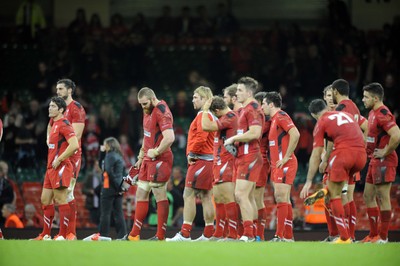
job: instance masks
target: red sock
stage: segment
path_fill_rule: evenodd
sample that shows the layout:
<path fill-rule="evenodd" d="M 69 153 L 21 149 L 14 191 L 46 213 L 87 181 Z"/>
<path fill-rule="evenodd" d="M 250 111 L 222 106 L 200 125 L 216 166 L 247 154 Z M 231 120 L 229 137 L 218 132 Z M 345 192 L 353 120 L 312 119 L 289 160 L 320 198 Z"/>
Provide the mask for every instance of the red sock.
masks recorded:
<path fill-rule="evenodd" d="M 238 235 L 239 237 L 243 235 L 244 231 L 243 221 L 242 220 L 240 206 L 237 202 L 236 204 L 238 216 Z"/>
<path fill-rule="evenodd" d="M 60 218 L 60 222 L 59 235 L 63 236 L 65 238 L 67 233 L 67 229 L 69 224 L 70 214 L 70 207 L 68 203 L 66 204 L 60 205 L 58 206 Z"/>
<path fill-rule="evenodd" d="M 380 211 L 381 225 L 380 231 L 379 233 L 380 237 L 382 240 L 386 240 L 388 236 L 389 225 L 391 217 L 391 211 L 389 210 L 385 211 Z"/>
<path fill-rule="evenodd" d="M 367 208 L 367 212 L 369 219 L 370 227 L 370 231 L 369 236 L 372 237 L 378 235 L 379 210 L 378 207 L 374 207 L 372 208 Z"/>
<path fill-rule="evenodd" d="M 149 205 L 148 201 L 138 201 L 136 207 L 135 217 L 134 224 L 130 233 L 130 235 L 134 237 L 139 235 L 143 224 L 143 222 L 147 215 L 148 211 Z"/>
<path fill-rule="evenodd" d="M 44 220 L 43 226 L 43 230 L 41 234 L 42 235 L 51 235 L 51 231 L 52 223 L 54 218 L 55 212 L 54 204 L 50 204 L 52 205 L 46 205 L 42 206 L 43 212 L 44 212 L 43 217 L 43 222 Z"/>
<path fill-rule="evenodd" d="M 261 240 L 265 240 L 264 235 L 266 220 L 267 212 L 265 207 L 263 208 L 258 210 L 258 214 L 257 229 L 257 233 L 256 235 L 260 237 Z"/>
<path fill-rule="evenodd" d="M 350 208 L 349 203 L 345 203 L 347 204 L 343 205 L 344 210 L 344 214 L 345 222 L 348 232 L 349 230 L 350 213 Z M 349 234 L 350 236 L 350 231 Z"/>
<path fill-rule="evenodd" d="M 253 229 L 254 231 L 253 226 L 253 221 L 249 220 L 247 220 L 243 222 L 244 230 L 244 231 L 243 235 L 248 237 L 250 238 L 254 238 Z"/>
<path fill-rule="evenodd" d="M 244 225 L 242 220 L 238 220 L 238 224 L 237 233 L 238 233 L 237 237 L 241 237 L 244 233 Z"/>
<path fill-rule="evenodd" d="M 349 203 L 350 214 L 349 221 L 349 229 L 350 237 L 353 239 L 355 239 L 355 230 L 357 218 L 357 211 L 356 206 L 354 200 L 350 202 Z"/>
<path fill-rule="evenodd" d="M 67 234 L 71 233 L 75 235 L 76 235 L 76 220 L 77 216 L 76 201 L 74 198 L 72 201 L 68 202 L 68 203 L 70 207 L 70 219 L 69 224 L 67 230 Z"/>
<path fill-rule="evenodd" d="M 213 237 L 214 229 L 214 225 L 210 224 L 212 225 L 207 225 L 204 227 L 203 234 L 205 237 L 210 238 L 212 235 Z"/>
<path fill-rule="evenodd" d="M 236 204 L 235 202 L 231 202 L 225 205 L 226 214 L 228 221 L 228 225 L 227 227 L 229 228 L 228 237 L 231 238 L 236 239 L 238 234 L 238 216 Z"/>
<path fill-rule="evenodd" d="M 282 203 L 278 203 L 277 206 L 277 220 L 276 231 L 275 235 L 281 238 L 283 238 L 284 231 L 285 227 L 285 220 L 287 216 L 288 212 L 287 202 L 286 204 L 286 202 Z"/>
<path fill-rule="evenodd" d="M 158 220 L 157 227 L 157 231 L 156 236 L 157 236 L 159 240 L 163 240 L 165 237 L 166 227 L 167 229 L 167 223 L 169 211 L 169 204 L 168 200 L 165 200 L 157 202 L 157 216 Z"/>
<path fill-rule="evenodd" d="M 180 231 L 183 236 L 187 238 L 190 237 L 190 233 L 192 229 L 192 225 L 190 224 L 188 224 L 184 223 L 181 228 L 181 231 Z"/>
<path fill-rule="evenodd" d="M 214 237 L 220 238 L 223 237 L 225 225 L 226 212 L 225 209 L 225 204 L 221 203 L 216 203 L 216 226 L 214 234 Z"/>
<path fill-rule="evenodd" d="M 284 238 L 288 239 L 292 239 L 293 237 L 293 213 L 292 206 L 289 202 L 287 205 L 288 211 L 287 217 L 286 217 L 285 221 Z"/>
<path fill-rule="evenodd" d="M 0 239 L 3 239 L 3 235 L 0 227 Z"/>
<path fill-rule="evenodd" d="M 342 240 L 346 240 L 349 239 L 348 229 L 345 223 L 345 218 L 344 209 L 340 198 L 335 198 L 337 199 L 331 199 L 331 203 L 332 213 L 334 217 L 339 233 L 340 236 Z"/>
<path fill-rule="evenodd" d="M 228 223 L 229 225 L 229 220 L 227 216 L 226 216 L 224 228 L 223 238 L 226 238 L 228 236 L 229 232 L 229 228 Z"/>
<path fill-rule="evenodd" d="M 325 216 L 326 218 L 329 235 L 330 236 L 334 236 L 338 235 L 338 233 L 336 225 L 332 215 L 331 214 L 331 208 L 330 203 L 327 203 L 326 205 L 325 212 Z"/>

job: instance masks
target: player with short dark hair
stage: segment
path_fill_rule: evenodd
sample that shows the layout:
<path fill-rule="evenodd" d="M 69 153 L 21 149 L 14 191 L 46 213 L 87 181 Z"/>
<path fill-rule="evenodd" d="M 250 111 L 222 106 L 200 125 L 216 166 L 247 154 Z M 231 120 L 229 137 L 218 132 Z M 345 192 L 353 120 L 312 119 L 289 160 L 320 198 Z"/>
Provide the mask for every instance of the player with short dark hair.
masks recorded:
<path fill-rule="evenodd" d="M 271 179 L 274 185 L 274 194 L 277 205 L 277 226 L 275 235 L 271 241 L 276 242 L 293 242 L 293 224 L 292 226 L 293 216 L 292 207 L 290 199 L 290 193 L 298 168 L 298 163 L 294 151 L 300 138 L 300 134 L 289 115 L 281 109 L 282 103 L 281 95 L 277 92 L 268 92 L 263 101 L 263 106 L 264 114 L 271 116 L 271 124 L 268 137 L 269 141 L 269 150 L 271 166 Z"/>
<path fill-rule="evenodd" d="M 76 84 L 72 80 L 68 79 L 62 79 L 57 82 L 56 88 L 58 96 L 64 99 L 67 106 L 65 110 L 64 116 L 71 124 L 73 128 L 79 143 L 79 148 L 77 152 L 70 157 L 71 162 L 74 168 L 74 177 L 71 181 L 70 186 L 68 189 L 68 202 L 70 206 L 71 212 L 67 235 L 67 240 L 76 240 L 76 224 L 77 212 L 76 201 L 74 197 L 74 190 L 76 182 L 80 172 L 82 159 L 82 155 L 81 140 L 83 133 L 85 125 L 86 113 L 83 107 L 79 102 L 75 101 L 72 97 L 76 89 Z M 52 121 L 51 119 L 48 126 L 48 131 L 52 125 Z"/>
<path fill-rule="evenodd" d="M 238 149 L 237 158 L 235 162 L 236 170 L 236 179 L 235 196 L 237 201 L 240 206 L 240 210 L 242 217 L 244 229 L 244 233 L 239 240 L 246 242 L 251 242 L 255 240 L 254 229 L 254 222 L 257 218 L 257 209 L 254 196 L 255 186 L 261 172 L 263 162 L 260 150 L 260 140 L 264 123 L 264 115 L 254 96 L 257 92 L 258 88 L 258 82 L 254 79 L 250 77 L 243 77 L 239 79 L 236 93 L 237 101 L 243 105 L 242 109 L 239 116 L 237 134 L 225 140 L 225 146 L 237 143 Z"/>
<path fill-rule="evenodd" d="M 300 194 L 302 198 L 306 197 L 312 184 L 313 179 L 318 170 L 324 148 L 325 137 L 332 140 L 335 148 L 329 156 L 329 162 L 327 170 L 328 176 L 328 194 L 330 198 L 332 213 L 338 228 L 340 237 L 331 243 L 339 244 L 347 243 L 352 243 L 345 221 L 345 215 L 343 206 L 341 200 L 341 195 L 342 189 L 346 181 L 363 168 L 366 162 L 366 154 L 364 140 L 362 133 L 357 123 L 351 115 L 345 112 L 333 111 L 329 111 L 325 103 L 322 99 L 318 99 L 311 102 L 309 108 L 310 113 L 317 121 L 313 133 L 314 137 L 313 148 L 309 163 L 309 169 L 307 175 L 307 180 Z M 322 196 L 314 197 L 315 200 L 325 196 L 322 192 Z"/>
<path fill-rule="evenodd" d="M 59 234 L 53 238 L 56 240 L 65 240 L 67 236 L 67 229 L 70 218 L 70 206 L 68 203 L 68 189 L 74 176 L 74 168 L 70 160 L 71 156 L 79 149 L 79 144 L 73 128 L 70 123 L 63 115 L 67 107 L 66 103 L 62 97 L 52 97 L 49 106 L 49 116 L 52 120 L 52 125 L 49 132 L 48 139 L 48 153 L 47 170 L 45 176 L 41 198 L 42 206 L 44 214 L 44 227 L 42 233 L 33 240 L 50 240 L 51 227 L 55 212 L 53 201 L 58 204 L 60 219 L 60 227 Z"/>
<path fill-rule="evenodd" d="M 234 170 L 235 156 L 226 150 L 224 143 L 226 139 L 236 134 L 238 117 L 227 105 L 222 97 L 215 96 L 213 99 L 209 99 L 203 106 L 202 123 L 202 127 L 204 131 L 215 132 L 214 143 L 214 159 L 213 172 L 214 176 L 213 191 L 216 209 L 216 229 L 211 240 L 223 240 L 225 226 L 229 228 L 226 241 L 234 240 L 237 238 L 238 218 L 238 214 L 234 194 L 235 189 L 234 178 Z M 208 117 L 208 110 L 219 119 L 211 120 Z"/>
<path fill-rule="evenodd" d="M 263 128 L 262 135 L 260 142 L 260 148 L 263 160 L 263 165 L 260 176 L 256 183 L 255 196 L 256 203 L 258 212 L 257 227 L 256 241 L 264 240 L 264 233 L 267 215 L 267 211 L 265 206 L 264 199 L 265 188 L 267 184 L 268 178 L 270 174 L 270 165 L 268 149 L 269 141 L 268 137 L 271 124 L 271 119 L 269 115 L 264 115 L 265 120 Z M 255 94 L 255 98 L 261 106 L 267 93 L 268 92 L 259 92 Z"/>
<path fill-rule="evenodd" d="M 364 192 L 364 197 L 367 207 L 367 212 L 370 224 L 370 234 L 360 242 L 388 243 L 388 232 L 391 215 L 391 203 L 390 194 L 391 184 L 395 181 L 396 173 L 396 168 L 398 164 L 398 157 L 395 151 L 400 142 L 400 131 L 395 118 L 388 108 L 383 104 L 384 90 L 380 83 L 371 83 L 363 87 L 363 102 L 365 107 L 370 110 L 368 120 L 367 152 L 370 159 Z M 377 196 L 379 198 L 378 205 L 376 200 Z M 380 228 L 378 225 L 380 220 Z"/>

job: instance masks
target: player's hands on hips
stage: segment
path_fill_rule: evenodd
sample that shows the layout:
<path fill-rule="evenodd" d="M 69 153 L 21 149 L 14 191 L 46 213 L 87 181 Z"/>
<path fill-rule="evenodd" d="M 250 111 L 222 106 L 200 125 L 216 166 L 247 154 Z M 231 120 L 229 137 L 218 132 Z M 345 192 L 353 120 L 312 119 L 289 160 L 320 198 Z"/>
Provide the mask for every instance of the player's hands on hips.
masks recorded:
<path fill-rule="evenodd" d="M 196 164 L 194 163 L 198 160 L 197 159 L 196 157 L 188 156 L 187 155 L 187 160 L 189 165 L 191 165 Z"/>
<path fill-rule="evenodd" d="M 52 163 L 53 170 L 54 169 L 56 169 L 61 163 L 62 162 L 57 159 L 59 158 L 56 158 Z"/>
<path fill-rule="evenodd" d="M 276 163 L 276 167 L 278 168 L 282 168 L 284 164 L 285 165 L 288 161 L 290 159 L 285 157 L 281 160 L 278 160 Z"/>
<path fill-rule="evenodd" d="M 155 159 L 159 154 L 158 150 L 156 149 L 149 149 L 147 152 L 147 156 L 152 159 Z"/>
<path fill-rule="evenodd" d="M 224 143 L 224 146 L 231 144 L 235 143 L 234 142 L 234 141 L 233 137 L 229 137 L 231 138 L 226 139 Z"/>
<path fill-rule="evenodd" d="M 303 187 L 300 193 L 300 198 L 304 199 L 305 198 L 308 196 L 310 188 L 311 188 L 312 182 L 308 181 L 307 180 Z"/>
<path fill-rule="evenodd" d="M 386 151 L 386 147 L 383 149 L 375 149 L 373 154 L 374 158 L 381 159 L 385 157 Z"/>

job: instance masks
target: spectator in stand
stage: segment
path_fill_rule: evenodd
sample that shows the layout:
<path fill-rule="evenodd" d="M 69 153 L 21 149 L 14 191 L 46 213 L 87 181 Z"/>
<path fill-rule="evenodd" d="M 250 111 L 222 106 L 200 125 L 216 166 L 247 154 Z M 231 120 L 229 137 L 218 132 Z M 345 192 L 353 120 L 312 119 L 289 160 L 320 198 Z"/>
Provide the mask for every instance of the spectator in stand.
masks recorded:
<path fill-rule="evenodd" d="M 32 132 L 34 137 L 37 142 L 35 146 L 35 153 L 40 161 L 46 157 L 46 147 L 47 149 L 46 142 L 46 137 L 47 117 L 43 111 L 40 107 L 40 103 L 35 98 L 29 102 L 29 108 L 27 112 L 24 116 L 25 120 L 25 123 L 30 124 L 32 127 L 30 131 Z"/>
<path fill-rule="evenodd" d="M 18 145 L 18 153 L 17 157 L 16 166 L 25 168 L 29 167 L 33 167 L 37 164 L 36 157 L 36 148 L 37 140 L 34 131 L 35 125 L 35 120 L 25 119 L 23 126 L 18 130 L 17 135 L 14 143 Z"/>
<path fill-rule="evenodd" d="M 73 51 L 80 51 L 83 46 L 84 42 L 85 34 L 87 30 L 87 24 L 86 13 L 84 9 L 80 8 L 76 10 L 76 16 L 74 20 L 70 23 L 67 29 L 67 33 L 69 41 L 68 46 L 69 44 L 69 48 Z"/>
<path fill-rule="evenodd" d="M 128 33 L 128 28 L 125 26 L 123 18 L 118 12 L 111 17 L 111 24 L 108 30 L 107 39 L 107 56 L 110 61 L 110 73 L 112 78 L 117 79 L 122 78 L 123 72 L 124 62 L 125 56 L 124 51 L 125 39 Z"/>
<path fill-rule="evenodd" d="M 3 218 L 5 218 L 6 219 L 5 224 L 5 228 L 24 228 L 24 225 L 20 219 L 16 214 L 15 211 L 15 206 L 12 204 L 8 203 L 3 205 L 2 210 L 1 208 Z"/>
<path fill-rule="evenodd" d="M 24 216 L 22 220 L 25 228 L 31 227 L 36 228 L 42 228 L 43 224 L 42 218 L 40 214 L 37 211 L 35 207 L 32 203 L 29 203 L 25 205 L 24 210 Z"/>
<path fill-rule="evenodd" d="M 173 39 L 175 34 L 175 20 L 171 15 L 171 7 L 167 5 L 162 7 L 162 15 L 156 19 L 156 20 L 154 28 L 154 36 L 157 41 L 169 41 Z"/>
<path fill-rule="evenodd" d="M 241 76 L 249 74 L 252 71 L 251 66 L 252 56 L 252 52 L 249 48 L 250 43 L 248 38 L 244 36 L 240 36 L 237 40 L 237 42 L 232 46 L 231 53 L 231 59 L 233 70 L 235 74 L 235 76 Z"/>
<path fill-rule="evenodd" d="M 183 193 L 185 186 L 185 176 L 183 175 L 182 168 L 179 166 L 174 166 L 172 169 L 171 179 L 174 187 L 177 188 L 183 195 Z"/>
<path fill-rule="evenodd" d="M 137 99 L 137 95 L 138 91 L 136 86 L 131 86 L 129 94 L 127 100 L 122 109 L 120 113 L 120 117 L 118 125 L 119 125 L 119 130 L 120 134 L 127 135 L 129 144 L 135 154 L 137 154 L 141 146 L 139 142 L 142 133 L 141 128 L 137 123 L 133 123 L 133 121 L 142 121 L 142 109 L 139 104 Z"/>
<path fill-rule="evenodd" d="M 229 10 L 227 6 L 223 3 L 219 3 L 217 7 L 217 14 L 215 18 L 214 19 L 214 24 L 215 36 L 218 38 L 229 37 L 237 31 L 239 27 L 237 19 L 234 16 Z"/>
<path fill-rule="evenodd" d="M 207 10 L 207 8 L 203 5 L 201 5 L 196 8 L 197 16 L 194 20 L 193 27 L 193 32 L 195 37 L 202 38 L 207 38 L 212 36 L 213 32 L 213 24 L 212 20 L 208 17 Z"/>
<path fill-rule="evenodd" d="M 303 97 L 309 95 L 311 96 L 315 96 L 319 95 L 322 85 L 322 81 L 324 77 L 324 72 L 325 74 L 324 68 L 325 64 L 320 56 L 318 47 L 315 43 L 308 46 L 307 56 L 302 67 L 302 74 L 304 81 L 304 87 L 308 89 L 301 93 Z M 304 92 L 308 94 L 304 95 Z"/>
<path fill-rule="evenodd" d="M 100 216 L 100 202 L 101 180 L 101 170 L 98 165 L 98 162 L 96 161 L 95 165 L 90 169 L 87 170 L 86 178 L 84 179 L 83 184 L 82 192 L 85 196 L 86 194 L 85 208 L 89 210 L 90 214 L 90 218 L 91 222 L 97 225 L 99 224 Z"/>
<path fill-rule="evenodd" d="M 23 121 L 23 116 L 21 112 L 21 106 L 19 102 L 13 102 L 10 108 L 10 111 L 5 115 L 4 119 L 3 132 L 4 152 L 1 158 L 6 158 L 10 161 L 16 161 L 17 150 L 18 146 L 15 141 Z"/>
<path fill-rule="evenodd" d="M 354 49 L 352 45 L 350 44 L 346 44 L 345 47 L 345 53 L 339 60 L 338 73 L 340 78 L 341 78 L 348 81 L 350 86 L 350 91 L 354 94 L 357 92 L 357 88 L 359 84 L 360 78 L 360 62 L 358 58 L 354 53 Z M 356 95 L 352 95 L 353 97 L 350 98 L 355 98 Z"/>
<path fill-rule="evenodd" d="M 131 33 L 140 36 L 147 42 L 151 36 L 151 30 L 148 24 L 147 23 L 145 16 L 142 13 L 138 12 L 134 18 L 133 23 L 131 29 Z"/>
<path fill-rule="evenodd" d="M 128 143 L 128 139 L 126 135 L 122 134 L 119 138 L 121 149 L 125 165 L 125 168 L 129 169 L 131 166 L 135 164 L 135 159 L 134 154 Z"/>
<path fill-rule="evenodd" d="M 85 148 L 86 165 L 91 168 L 97 160 L 98 158 L 98 154 L 100 147 L 100 140 L 101 130 L 97 122 L 97 116 L 94 114 L 90 114 L 88 120 L 87 124 L 85 127 L 84 135 L 83 140 L 83 145 Z"/>
<path fill-rule="evenodd" d="M 385 50 L 383 56 L 379 59 L 377 63 L 378 67 L 377 66 L 379 80 L 383 81 L 388 73 L 398 73 L 398 67 L 399 65 L 398 60 L 396 60 L 395 54 L 393 50 L 389 48 L 385 48 L 388 50 Z"/>
<path fill-rule="evenodd" d="M 176 33 L 178 38 L 183 39 L 187 38 L 192 37 L 193 33 L 193 25 L 194 21 L 192 17 L 191 16 L 191 11 L 189 7 L 188 6 L 184 6 L 181 10 L 181 16 L 177 18 L 176 29 Z"/>
<path fill-rule="evenodd" d="M 6 178 L 6 170 L 4 166 L 4 164 L 0 164 L 0 210 L 5 204 L 10 203 L 12 203 L 14 199 L 14 191 L 11 183 Z M 3 217 L 0 217 L 0 227 L 3 227 L 5 222 L 5 218 L 4 220 Z"/>
<path fill-rule="evenodd" d="M 384 80 L 385 97 L 385 101 L 389 109 L 393 111 L 393 113 L 398 120 L 399 114 L 399 107 L 398 102 L 400 98 L 400 88 L 399 88 L 394 75 L 391 73 L 387 73 Z"/>
<path fill-rule="evenodd" d="M 53 80 L 50 72 L 45 61 L 40 61 L 38 64 L 38 68 L 37 73 L 35 77 L 34 90 L 33 94 L 34 98 L 38 100 L 41 104 L 45 102 L 47 99 L 48 95 L 52 95 L 51 92 L 51 86 L 53 82 Z"/>
<path fill-rule="evenodd" d="M 22 2 L 19 7 L 16 16 L 16 24 L 19 28 L 19 32 L 22 36 L 22 41 L 30 41 L 36 38 L 38 33 L 42 29 L 46 28 L 46 22 L 42 7 L 33 0 L 28 0 Z"/>
<path fill-rule="evenodd" d="M 101 104 L 100 109 L 98 123 L 100 127 L 101 131 L 101 134 L 100 139 L 103 140 L 108 136 L 111 136 L 118 135 L 118 122 L 116 114 L 114 108 L 113 103 L 109 100 L 107 100 Z"/>
<path fill-rule="evenodd" d="M 98 50 L 103 43 L 104 45 L 104 40 L 102 39 L 104 36 L 104 31 L 101 20 L 99 14 L 95 13 L 91 16 L 90 21 L 88 27 L 87 33 L 87 37 L 91 38 L 95 43 L 96 50 L 97 48 Z"/>
<path fill-rule="evenodd" d="M 171 225 L 180 227 L 183 223 L 183 210 L 184 204 L 183 197 L 183 193 L 179 187 L 175 186 L 173 180 L 171 179 L 167 184 L 167 189 L 168 193 L 172 195 L 173 199 L 173 208 L 172 212 L 169 213 L 173 215 L 172 216 Z M 183 188 L 184 186 L 184 181 L 183 183 Z"/>
<path fill-rule="evenodd" d="M 289 116 L 293 116 L 294 114 L 295 108 L 295 104 L 294 97 L 292 97 L 291 92 L 287 89 L 289 89 L 287 85 L 283 84 L 280 84 L 279 88 L 279 92 L 282 98 L 282 108 Z"/>
<path fill-rule="evenodd" d="M 190 119 L 194 117 L 195 113 L 192 106 L 188 103 L 188 99 L 187 94 L 185 91 L 182 90 L 177 93 L 175 103 L 172 105 L 171 110 L 175 118 L 185 118 Z"/>

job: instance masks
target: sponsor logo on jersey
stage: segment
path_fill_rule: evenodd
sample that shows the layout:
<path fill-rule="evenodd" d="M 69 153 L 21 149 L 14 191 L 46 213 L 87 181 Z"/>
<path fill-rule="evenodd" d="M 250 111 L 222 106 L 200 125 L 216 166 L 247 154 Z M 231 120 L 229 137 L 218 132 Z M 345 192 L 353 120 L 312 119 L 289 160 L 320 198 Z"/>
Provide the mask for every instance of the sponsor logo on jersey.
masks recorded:
<path fill-rule="evenodd" d="M 275 141 L 273 140 L 271 141 L 269 141 L 269 146 L 275 146 Z"/>
<path fill-rule="evenodd" d="M 145 130 L 144 132 L 144 136 L 149 137 L 151 137 L 151 132 L 149 132 Z"/>
<path fill-rule="evenodd" d="M 373 137 L 369 137 L 368 135 L 367 139 L 367 143 L 375 143 L 375 138 Z"/>
<path fill-rule="evenodd" d="M 55 149 L 55 144 L 53 144 L 49 143 L 49 147 L 48 145 L 49 149 Z"/>

